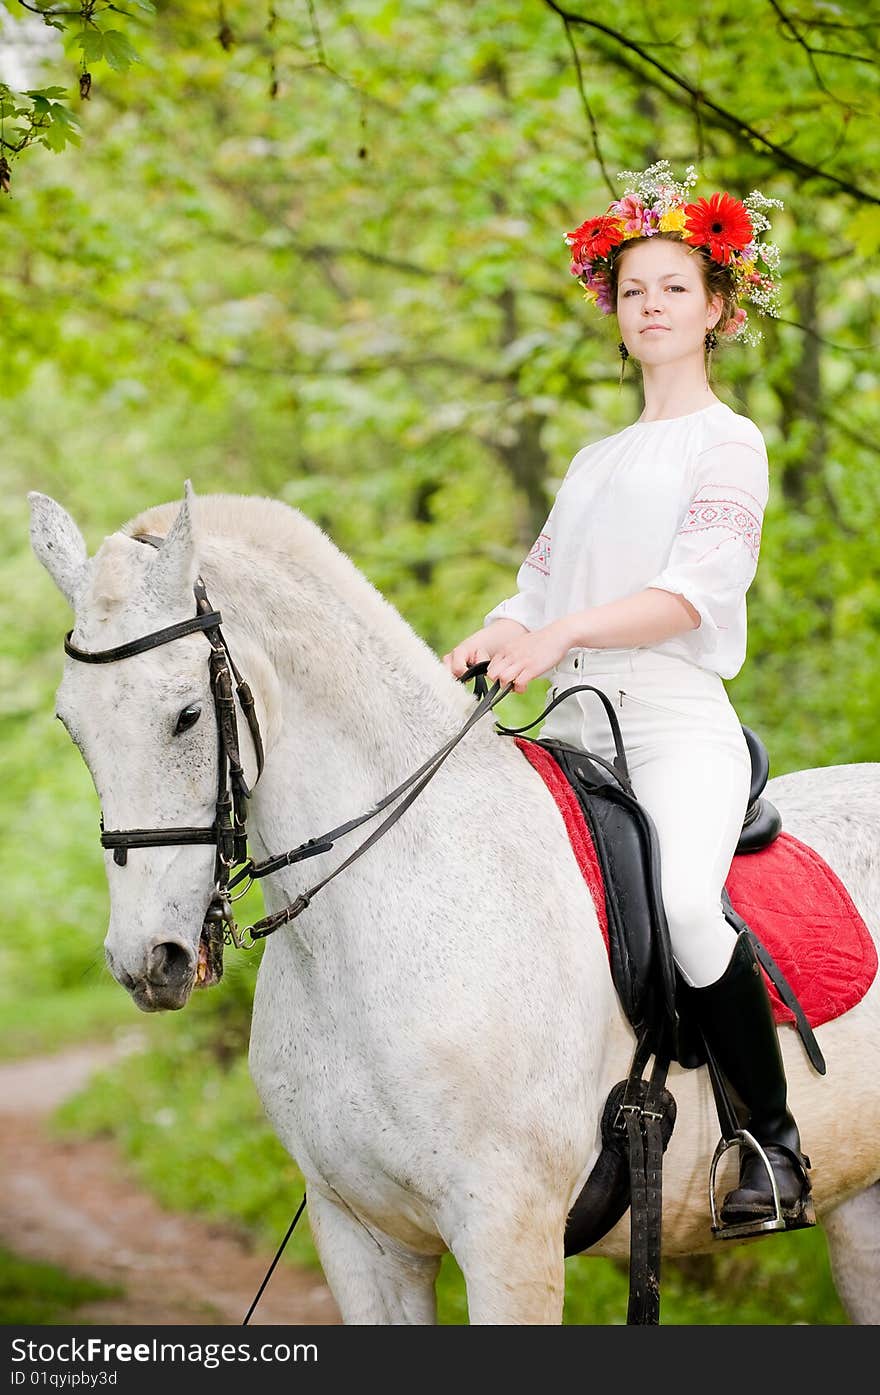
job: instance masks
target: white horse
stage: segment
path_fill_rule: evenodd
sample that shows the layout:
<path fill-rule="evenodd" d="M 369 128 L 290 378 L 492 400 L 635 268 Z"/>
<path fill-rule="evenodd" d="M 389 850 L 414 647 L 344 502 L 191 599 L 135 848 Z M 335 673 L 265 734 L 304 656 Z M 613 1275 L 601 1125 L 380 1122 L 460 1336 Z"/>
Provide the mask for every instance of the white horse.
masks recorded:
<path fill-rule="evenodd" d="M 561 1322 L 564 1286 L 563 1235 L 567 1213 L 598 1157 L 600 1110 L 612 1085 L 627 1075 L 634 1039 L 615 994 L 595 911 L 552 796 L 512 742 L 493 731 L 490 717 L 475 725 L 410 810 L 297 919 L 267 939 L 254 1000 L 249 1067 L 270 1121 L 306 1177 L 311 1225 L 327 1280 L 347 1324 L 435 1322 L 435 1281 L 442 1254 L 451 1250 L 465 1276 L 471 1324 Z M 74 645 L 105 650 L 194 615 L 193 580 L 201 573 L 236 662 L 254 689 L 267 760 L 250 802 L 250 845 L 256 858 L 286 850 L 368 809 L 459 729 L 474 700 L 346 557 L 306 517 L 274 500 L 220 495 L 195 499 L 188 488 L 185 501 L 152 508 L 109 538 L 91 561 L 77 525 L 55 500 L 32 494 L 32 545 L 75 612 Z M 194 633 L 121 662 L 95 666 L 67 659 L 57 709 L 92 772 L 108 830 L 211 824 L 219 760 L 204 635 Z M 811 1160 L 815 1205 L 828 1237 L 837 1289 L 854 1323 L 880 1322 L 880 975 L 858 1006 L 817 1031 L 829 1074 L 815 1075 L 792 1028 L 780 1029 L 792 1106 Z M 197 976 L 200 934 L 212 891 L 213 847 L 133 849 L 122 867 L 107 853 L 111 911 L 105 946 L 109 968 L 143 1010 L 184 1006 Z M 880 928 L 880 763 L 803 770 L 772 780 L 766 789 L 788 830 L 828 859 L 875 936 Z M 672 1068 L 669 1081 L 679 1113 L 664 1169 L 664 1254 L 672 1256 L 711 1250 L 707 1173 L 719 1130 L 706 1072 Z M 263 882 L 267 910 L 277 910 L 343 860 L 352 841 Z M 627 1257 L 627 1217 L 590 1253 Z M 256 780 L 255 756 L 240 719 L 246 774 Z M 144 532 L 166 538 L 158 552 L 131 539 Z"/>

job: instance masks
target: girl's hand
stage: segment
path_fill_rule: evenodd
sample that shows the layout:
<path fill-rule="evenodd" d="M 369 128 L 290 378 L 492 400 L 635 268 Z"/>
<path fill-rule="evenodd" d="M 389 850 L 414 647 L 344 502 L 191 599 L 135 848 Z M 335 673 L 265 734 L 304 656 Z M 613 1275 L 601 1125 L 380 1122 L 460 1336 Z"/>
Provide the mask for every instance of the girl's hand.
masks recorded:
<path fill-rule="evenodd" d="M 566 621 L 562 619 L 533 632 L 528 632 L 498 649 L 491 661 L 486 676 L 488 681 L 498 680 L 502 686 L 512 684 L 515 692 L 523 692 L 530 681 L 546 673 L 557 665 L 573 646 L 575 642 Z"/>
<path fill-rule="evenodd" d="M 500 649 L 502 645 L 507 644 L 520 636 L 528 633 L 523 625 L 510 619 L 501 618 L 468 637 L 442 658 L 444 664 L 456 678 L 460 678 L 468 668 L 475 664 L 490 660 Z"/>
<path fill-rule="evenodd" d="M 443 656 L 442 662 L 450 670 L 454 677 L 460 678 L 467 669 L 473 665 L 491 659 L 488 651 L 482 644 L 482 631 L 464 640 L 449 653 Z"/>

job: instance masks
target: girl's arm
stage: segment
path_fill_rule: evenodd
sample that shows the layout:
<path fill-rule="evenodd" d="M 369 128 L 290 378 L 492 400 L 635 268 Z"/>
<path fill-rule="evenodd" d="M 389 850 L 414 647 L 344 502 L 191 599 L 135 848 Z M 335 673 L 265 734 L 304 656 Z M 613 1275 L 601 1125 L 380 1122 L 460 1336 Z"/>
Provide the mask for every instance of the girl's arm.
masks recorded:
<path fill-rule="evenodd" d="M 647 588 L 630 596 L 569 615 L 560 622 L 565 627 L 570 638 L 569 648 L 623 648 L 657 644 L 700 626 L 701 619 L 699 611 L 681 595 L 660 589 Z"/>

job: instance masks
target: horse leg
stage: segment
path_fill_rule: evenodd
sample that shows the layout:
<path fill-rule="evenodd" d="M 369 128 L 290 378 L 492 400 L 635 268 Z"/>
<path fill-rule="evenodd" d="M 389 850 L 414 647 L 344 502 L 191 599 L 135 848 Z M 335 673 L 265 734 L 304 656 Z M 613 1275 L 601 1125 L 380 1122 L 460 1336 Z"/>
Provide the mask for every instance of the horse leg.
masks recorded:
<path fill-rule="evenodd" d="M 829 1214 L 820 1217 L 827 1239 L 833 1277 L 838 1294 L 852 1322 L 859 1325 L 880 1325 L 880 1180 L 871 1187 L 842 1204 Z"/>
<path fill-rule="evenodd" d="M 407 1249 L 368 1228 L 346 1207 L 311 1188 L 308 1192 L 308 1214 L 313 1236 L 328 1285 L 338 1306 L 344 1323 L 350 1325 L 432 1325 L 436 1323 L 435 1283 L 440 1264 L 440 1256 L 421 1255 Z"/>
<path fill-rule="evenodd" d="M 458 1233 L 450 1238 L 450 1247 L 465 1278 L 470 1325 L 559 1325 L 562 1320 L 564 1296 L 564 1215 L 518 1206 L 513 1215 L 506 1212 L 467 1218 Z"/>

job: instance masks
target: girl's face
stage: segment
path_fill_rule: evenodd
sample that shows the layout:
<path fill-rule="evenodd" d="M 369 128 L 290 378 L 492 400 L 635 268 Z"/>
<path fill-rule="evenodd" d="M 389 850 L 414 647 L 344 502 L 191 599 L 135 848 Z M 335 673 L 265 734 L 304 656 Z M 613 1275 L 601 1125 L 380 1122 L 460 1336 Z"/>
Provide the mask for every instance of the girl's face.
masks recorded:
<path fill-rule="evenodd" d="M 618 267 L 617 316 L 622 338 L 631 355 L 644 364 L 665 364 L 702 351 L 706 331 L 717 323 L 724 305 L 719 295 L 708 301 L 697 257 L 679 242 L 656 237 L 634 245 L 621 253 Z"/>

